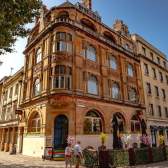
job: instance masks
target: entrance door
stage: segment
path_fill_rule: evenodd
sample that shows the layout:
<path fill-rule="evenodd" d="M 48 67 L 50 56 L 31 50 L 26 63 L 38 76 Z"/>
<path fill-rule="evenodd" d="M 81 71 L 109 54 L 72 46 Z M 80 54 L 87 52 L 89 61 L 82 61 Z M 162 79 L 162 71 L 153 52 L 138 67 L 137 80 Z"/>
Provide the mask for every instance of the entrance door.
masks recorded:
<path fill-rule="evenodd" d="M 65 148 L 67 144 L 68 130 L 68 121 L 67 117 L 63 115 L 58 115 L 60 116 L 56 117 L 54 125 L 54 149 L 63 149 Z"/>

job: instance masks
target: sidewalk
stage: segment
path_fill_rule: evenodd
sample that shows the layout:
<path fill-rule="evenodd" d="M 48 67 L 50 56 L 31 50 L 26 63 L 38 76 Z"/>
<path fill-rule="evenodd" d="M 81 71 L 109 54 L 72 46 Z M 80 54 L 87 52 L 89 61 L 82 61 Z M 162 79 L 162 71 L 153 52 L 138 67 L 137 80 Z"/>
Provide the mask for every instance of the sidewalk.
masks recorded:
<path fill-rule="evenodd" d="M 9 153 L 4 152 L 0 152 L 0 168 L 65 168 L 65 162 L 63 161 L 51 161 L 45 160 L 44 162 L 41 158 L 37 158 L 21 155 L 22 154 L 13 155 L 9 155 Z M 85 168 L 83 167 L 81 166 L 81 168 Z M 72 167 L 74 168 L 74 166 Z"/>

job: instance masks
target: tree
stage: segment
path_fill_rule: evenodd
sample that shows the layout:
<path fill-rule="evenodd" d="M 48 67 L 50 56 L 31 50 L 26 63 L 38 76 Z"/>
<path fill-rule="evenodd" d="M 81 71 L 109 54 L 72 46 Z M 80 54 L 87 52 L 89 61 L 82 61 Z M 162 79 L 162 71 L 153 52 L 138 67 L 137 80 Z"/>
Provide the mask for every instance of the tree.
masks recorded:
<path fill-rule="evenodd" d="M 6 52 L 12 52 L 13 50 L 13 48 L 12 48 L 18 36 L 19 37 L 25 37 L 27 34 L 29 30 L 25 27 L 26 24 L 31 23 L 33 22 L 35 17 L 39 14 L 39 10 L 42 4 L 42 1 L 40 0 L 1 0 L 0 3 L 0 55 Z"/>

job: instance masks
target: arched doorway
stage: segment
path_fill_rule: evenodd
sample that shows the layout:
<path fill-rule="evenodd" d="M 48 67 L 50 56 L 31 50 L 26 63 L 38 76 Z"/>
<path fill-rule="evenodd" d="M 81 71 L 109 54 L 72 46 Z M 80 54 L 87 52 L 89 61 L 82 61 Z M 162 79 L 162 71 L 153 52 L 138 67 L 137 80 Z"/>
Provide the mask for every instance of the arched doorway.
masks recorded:
<path fill-rule="evenodd" d="M 55 118 L 54 127 L 54 149 L 63 149 L 65 148 L 67 144 L 68 130 L 68 119 L 67 117 L 63 115 L 60 115 Z"/>
<path fill-rule="evenodd" d="M 121 139 L 120 134 L 124 132 L 124 128 L 125 122 L 124 118 L 121 113 L 115 113 L 113 116 L 112 122 L 113 132 L 113 148 L 115 149 L 119 149 L 123 147 L 122 144 L 122 143 Z"/>

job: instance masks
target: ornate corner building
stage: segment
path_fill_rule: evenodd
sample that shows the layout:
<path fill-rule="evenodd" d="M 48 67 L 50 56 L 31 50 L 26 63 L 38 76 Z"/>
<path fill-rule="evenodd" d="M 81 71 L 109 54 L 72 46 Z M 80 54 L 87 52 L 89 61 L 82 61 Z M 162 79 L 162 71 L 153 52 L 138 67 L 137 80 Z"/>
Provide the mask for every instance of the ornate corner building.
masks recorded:
<path fill-rule="evenodd" d="M 8 105 L 4 103 L 9 96 L 11 91 L 6 91 L 15 85 L 12 81 L 16 82 L 21 79 L 17 100 L 18 103 L 17 110 L 11 112 L 15 116 L 16 126 L 13 122 L 14 118 L 6 120 L 1 118 L 0 127 L 0 136 L 1 150 L 9 151 L 10 145 L 17 145 L 17 151 L 29 156 L 43 156 L 45 147 L 52 147 L 57 155 L 57 150 L 64 149 L 67 143 L 67 137 L 72 136 L 76 140 L 81 140 L 82 147 L 91 146 L 97 148 L 101 143 L 99 136 L 102 131 L 108 135 L 106 146 L 110 148 L 121 148 L 120 138 L 125 135 L 131 136 L 130 145 L 137 142 L 137 137 L 141 134 L 146 134 L 146 113 L 148 106 L 146 103 L 146 95 L 144 95 L 144 76 L 142 70 L 142 58 L 137 49 L 137 44 L 134 38 L 130 34 L 127 26 L 120 20 L 116 20 L 112 28 L 107 26 L 101 21 L 100 15 L 96 12 L 92 11 L 92 0 L 83 0 L 83 3 L 71 4 L 70 2 L 66 2 L 49 10 L 44 6 L 39 13 L 41 13 L 29 35 L 27 45 L 24 52 L 25 56 L 25 61 L 23 73 L 17 73 L 13 76 L 8 78 L 6 82 L 0 82 L 1 102 L 1 116 L 7 116 L 9 113 L 4 110 Z M 14 134 L 17 135 L 17 141 L 14 142 L 12 138 Z M 11 130 L 16 131 L 13 135 Z M 20 74 L 19 78 L 15 77 Z"/>
<path fill-rule="evenodd" d="M 134 136 L 141 131 L 141 123 L 144 106 L 143 90 L 141 77 L 140 60 L 135 51 L 135 45 L 129 33 L 128 28 L 122 21 L 117 20 L 112 29 L 101 22 L 101 18 L 97 13 L 92 11 L 90 2 L 85 1 L 84 4 L 77 3 L 76 5 L 66 2 L 48 11 L 45 6 L 41 11 L 41 16 L 36 21 L 35 27 L 31 31 L 25 51 L 25 57 L 23 93 L 23 97 L 21 105 L 22 111 L 22 118 L 19 125 L 24 130 L 23 135 L 23 142 L 22 153 L 26 155 L 41 156 L 47 146 L 51 146 L 55 149 L 63 149 L 66 144 L 68 135 L 72 136 L 81 141 L 83 147 L 90 145 L 96 147 L 100 145 L 99 135 L 102 131 L 108 134 L 107 146 L 117 148 L 118 146 L 118 136 L 119 134 L 128 132 Z"/>

